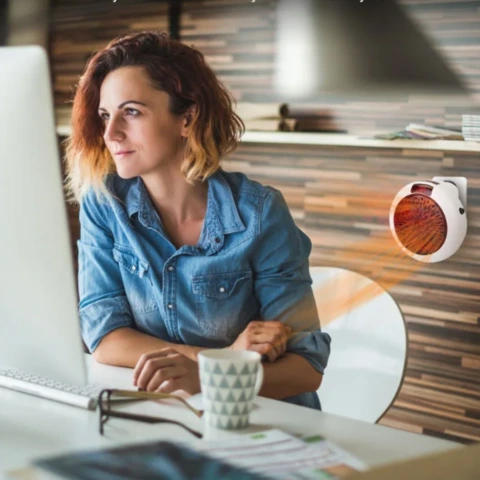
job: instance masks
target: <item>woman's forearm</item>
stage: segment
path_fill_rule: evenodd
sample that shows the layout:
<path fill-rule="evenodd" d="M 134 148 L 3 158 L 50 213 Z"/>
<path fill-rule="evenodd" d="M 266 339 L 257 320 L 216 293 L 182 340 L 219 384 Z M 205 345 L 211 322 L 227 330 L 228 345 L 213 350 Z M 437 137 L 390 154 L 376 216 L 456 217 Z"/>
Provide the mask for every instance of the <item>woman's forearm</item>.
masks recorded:
<path fill-rule="evenodd" d="M 308 361 L 299 355 L 292 353 L 286 353 L 281 357 L 272 363 L 266 362 L 263 363 L 264 371 L 264 381 L 261 389 L 259 395 L 275 399 L 283 399 L 295 395 L 315 391 L 319 388 L 323 377 Z"/>
<path fill-rule="evenodd" d="M 172 343 L 137 331 L 123 326 L 105 335 L 93 353 L 94 359 L 100 363 L 117 366 L 134 368 L 142 354 L 164 348 L 171 347 L 193 360 L 197 361 L 197 353 L 205 348 Z M 321 383 L 323 376 L 311 366 L 309 362 L 299 355 L 291 353 L 287 353 L 273 362 L 264 362 L 264 381 L 259 394 L 268 398 L 279 399 L 317 390 Z"/>
<path fill-rule="evenodd" d="M 95 360 L 100 363 L 131 368 L 135 367 L 141 355 L 145 353 L 164 348 L 172 347 L 189 358 L 193 360 L 197 361 L 197 353 L 204 348 L 172 343 L 140 332 L 126 327 L 121 327 L 105 335 L 93 353 Z"/>

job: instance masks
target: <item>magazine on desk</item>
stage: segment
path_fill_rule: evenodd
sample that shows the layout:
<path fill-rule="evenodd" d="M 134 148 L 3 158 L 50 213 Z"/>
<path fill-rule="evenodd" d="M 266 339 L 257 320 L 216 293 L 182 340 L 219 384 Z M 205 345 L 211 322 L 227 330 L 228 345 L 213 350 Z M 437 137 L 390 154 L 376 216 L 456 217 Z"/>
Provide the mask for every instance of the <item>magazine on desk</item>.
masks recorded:
<path fill-rule="evenodd" d="M 300 439 L 277 429 L 273 429 L 251 434 L 240 435 L 233 439 L 217 441 L 203 441 L 195 444 L 195 449 L 188 445 L 163 441 L 146 443 L 70 454 L 37 460 L 27 476 L 24 471 L 11 472 L 10 478 L 15 479 L 43 480 L 61 478 L 80 480 L 124 480 L 137 479 L 148 480 L 152 479 L 179 480 L 187 479 L 206 480 L 218 479 L 235 480 L 260 480 L 264 479 L 291 480 L 327 480 L 342 479 L 357 471 L 366 470 L 366 465 L 361 461 L 320 436 L 308 437 Z"/>

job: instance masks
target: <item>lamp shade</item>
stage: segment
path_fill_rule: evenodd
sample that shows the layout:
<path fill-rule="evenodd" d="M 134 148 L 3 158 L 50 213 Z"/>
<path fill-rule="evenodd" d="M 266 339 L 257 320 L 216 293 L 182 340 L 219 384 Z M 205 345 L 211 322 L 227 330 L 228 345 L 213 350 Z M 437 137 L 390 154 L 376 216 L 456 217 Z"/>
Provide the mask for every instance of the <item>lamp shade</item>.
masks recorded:
<path fill-rule="evenodd" d="M 466 97 L 467 91 L 461 80 L 446 63 L 417 25 L 397 2 L 390 0 L 278 0 L 277 13 L 275 83 L 277 92 L 284 98 L 308 98 L 325 92 L 383 94 L 399 93 L 445 94 Z"/>

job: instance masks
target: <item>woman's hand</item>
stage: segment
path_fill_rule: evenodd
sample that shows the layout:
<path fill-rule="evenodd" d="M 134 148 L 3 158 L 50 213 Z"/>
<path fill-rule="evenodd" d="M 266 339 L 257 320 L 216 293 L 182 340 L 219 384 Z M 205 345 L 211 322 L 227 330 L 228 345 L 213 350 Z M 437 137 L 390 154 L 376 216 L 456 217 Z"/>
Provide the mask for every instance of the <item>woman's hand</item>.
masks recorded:
<path fill-rule="evenodd" d="M 191 394 L 200 393 L 200 384 L 198 367 L 198 363 L 179 353 L 173 348 L 168 347 L 157 351 L 153 351 L 142 355 L 138 361 L 134 370 L 133 377 L 133 384 L 141 390 L 145 390 L 150 392 L 171 393 L 177 390 L 182 390 Z"/>
<path fill-rule="evenodd" d="M 251 321 L 244 331 L 240 334 L 230 348 L 234 350 L 248 350 L 255 351 L 267 357 L 270 362 L 274 361 L 285 353 L 288 339 L 291 333 L 291 328 L 277 321 Z"/>

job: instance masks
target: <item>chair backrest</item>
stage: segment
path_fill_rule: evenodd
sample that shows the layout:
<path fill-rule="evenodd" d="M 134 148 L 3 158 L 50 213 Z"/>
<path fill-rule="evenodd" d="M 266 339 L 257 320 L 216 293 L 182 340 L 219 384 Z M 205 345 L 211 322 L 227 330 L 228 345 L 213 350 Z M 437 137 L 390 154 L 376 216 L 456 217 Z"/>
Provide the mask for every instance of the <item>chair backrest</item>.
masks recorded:
<path fill-rule="evenodd" d="M 312 285 L 323 331 L 328 332 L 332 338 L 330 359 L 320 388 L 318 392 L 323 411 L 343 416 L 374 423 L 380 419 L 393 402 L 402 384 L 407 359 L 407 338 L 404 318 L 398 306 L 392 297 L 374 281 L 353 271 L 332 267 L 311 267 Z"/>

